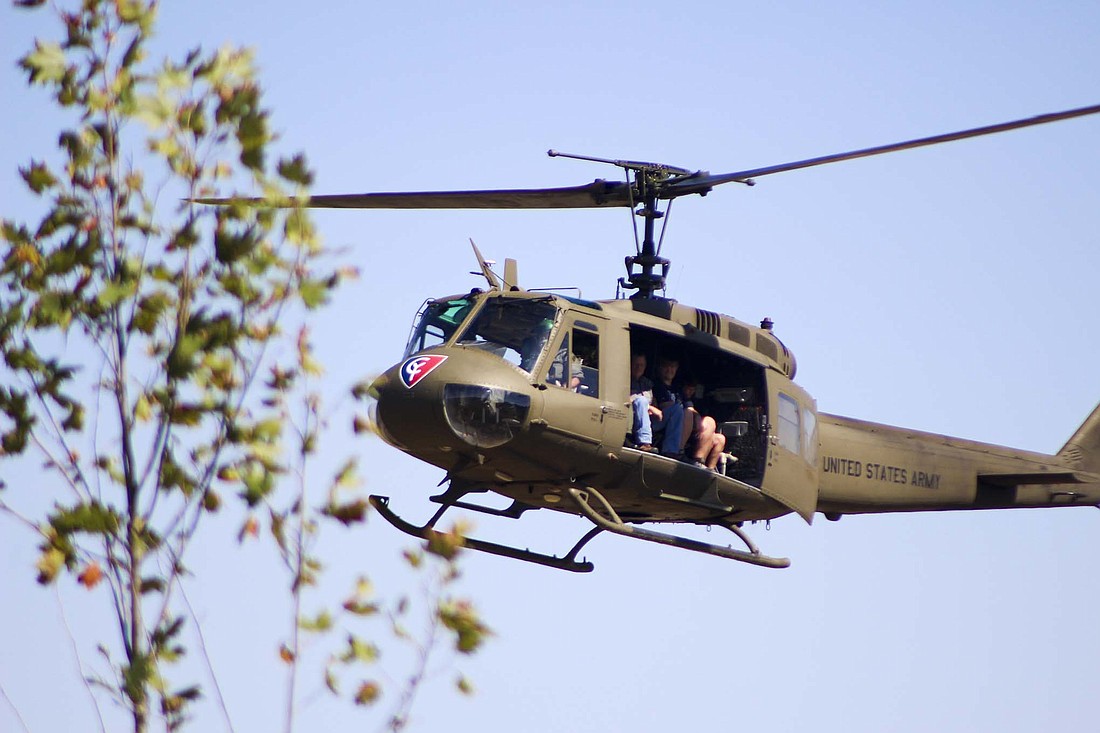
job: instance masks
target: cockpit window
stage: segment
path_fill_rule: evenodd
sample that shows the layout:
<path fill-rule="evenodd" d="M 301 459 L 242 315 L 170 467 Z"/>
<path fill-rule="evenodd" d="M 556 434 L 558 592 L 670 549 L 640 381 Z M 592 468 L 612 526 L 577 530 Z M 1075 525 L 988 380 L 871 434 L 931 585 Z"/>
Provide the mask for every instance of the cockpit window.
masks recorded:
<path fill-rule="evenodd" d="M 406 356 L 437 346 L 448 341 L 471 311 L 476 302 L 471 298 L 459 298 L 449 300 L 429 301 L 422 309 L 418 320 L 405 352 Z"/>
<path fill-rule="evenodd" d="M 557 309 L 547 300 L 535 300 L 497 297 L 489 299 L 477 316 L 467 327 L 457 343 L 490 351 L 527 372 L 532 373 L 554 325 Z"/>

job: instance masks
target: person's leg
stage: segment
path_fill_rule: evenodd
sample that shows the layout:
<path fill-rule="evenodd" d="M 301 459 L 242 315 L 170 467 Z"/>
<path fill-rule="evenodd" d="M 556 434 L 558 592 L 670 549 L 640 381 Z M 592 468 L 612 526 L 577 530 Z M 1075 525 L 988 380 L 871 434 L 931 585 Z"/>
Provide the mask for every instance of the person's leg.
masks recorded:
<path fill-rule="evenodd" d="M 652 422 L 649 413 L 649 401 L 643 394 L 636 394 L 631 397 L 633 416 L 633 440 L 638 445 L 650 445 L 652 442 Z"/>
<path fill-rule="evenodd" d="M 684 408 L 684 416 L 683 425 L 681 431 L 680 449 L 683 453 L 693 435 L 697 435 L 699 431 L 701 417 L 697 411 L 692 407 Z M 697 442 L 694 446 L 698 447 Z"/>
<path fill-rule="evenodd" d="M 725 448 L 726 440 L 725 435 L 715 430 L 712 432 L 711 447 L 710 452 L 706 460 L 707 468 L 715 469 Z M 707 418 L 709 420 L 713 423 L 713 419 Z"/>
<path fill-rule="evenodd" d="M 716 426 L 715 421 L 709 417 L 702 417 L 697 421 L 696 447 L 694 456 L 698 462 L 707 462 L 710 457 Z"/>
<path fill-rule="evenodd" d="M 685 417 L 683 405 L 673 404 L 668 409 L 663 411 L 664 415 L 663 420 L 665 427 L 665 431 L 661 449 L 664 453 L 676 455 L 682 451 L 682 431 Z"/>

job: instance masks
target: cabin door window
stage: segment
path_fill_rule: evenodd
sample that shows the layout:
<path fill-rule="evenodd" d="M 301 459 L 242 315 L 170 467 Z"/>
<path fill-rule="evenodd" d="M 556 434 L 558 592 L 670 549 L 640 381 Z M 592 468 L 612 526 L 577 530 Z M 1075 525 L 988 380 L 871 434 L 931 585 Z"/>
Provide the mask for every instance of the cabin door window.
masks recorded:
<path fill-rule="evenodd" d="M 546 383 L 563 388 L 591 397 L 599 398 L 599 334 L 580 328 L 567 329 L 558 345 L 548 369 Z"/>
<path fill-rule="evenodd" d="M 794 454 L 799 454 L 801 433 L 799 415 L 799 405 L 794 399 L 783 393 L 779 393 L 778 416 L 778 439 L 779 445 Z"/>

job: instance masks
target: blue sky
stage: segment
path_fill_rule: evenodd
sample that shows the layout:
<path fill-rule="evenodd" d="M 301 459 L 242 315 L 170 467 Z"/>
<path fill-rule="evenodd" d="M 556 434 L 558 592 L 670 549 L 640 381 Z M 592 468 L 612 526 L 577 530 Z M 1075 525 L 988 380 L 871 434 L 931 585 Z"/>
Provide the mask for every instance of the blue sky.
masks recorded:
<path fill-rule="evenodd" d="M 506 3 L 420 4 L 244 2 L 164 2 L 159 40 L 171 52 L 230 44 L 255 47 L 274 122 L 286 151 L 305 150 L 317 172 L 316 193 L 576 185 L 619 173 L 609 168 L 545 156 L 546 148 L 728 172 L 1099 103 L 1100 5 L 1085 2 L 763 3 Z M 1093 624 L 1100 517 L 1094 509 L 852 517 L 808 526 L 792 516 L 749 531 L 766 552 L 793 558 L 790 570 L 770 571 L 603 535 L 585 548 L 597 571 L 580 577 L 490 557 L 467 557 L 463 585 L 498 634 L 483 654 L 460 665 L 479 689 L 470 701 L 451 694 L 449 667 L 433 680 L 413 718 L 413 730 L 657 730 L 852 731 L 1082 730 L 1094 726 L 1100 635 Z M 1100 116 L 770 177 L 751 189 L 732 184 L 674 206 L 664 252 L 673 259 L 669 296 L 754 323 L 767 315 L 799 361 L 799 380 L 826 412 L 1054 453 L 1100 399 L 1096 279 L 1100 269 Z M 342 292 L 315 330 L 332 397 L 398 359 L 413 315 L 423 299 L 473 287 L 469 237 L 491 258 L 516 257 L 526 286 L 578 286 L 586 297 L 610 297 L 632 243 L 626 213 L 614 212 L 322 212 L 317 218 L 326 241 L 366 273 Z M 212 532 L 193 560 L 200 578 L 190 588 L 237 731 L 270 730 L 280 719 L 281 673 L 274 651 L 285 615 L 271 557 Z M 87 729 L 92 718 L 60 621 L 56 594 L 33 584 L 34 539 L 0 516 L 0 683 L 32 730 Z M 0 208 L 5 216 L 33 215 L 14 170 L 28 158 L 51 153 L 61 121 L 13 65 L 36 34 L 57 34 L 42 18 L 0 9 Z M 399 510 L 421 518 L 441 473 L 375 441 L 343 445 L 363 455 L 368 491 L 392 495 Z M 376 521 L 364 529 L 329 535 L 332 598 L 364 567 L 386 582 L 400 582 L 393 558 L 405 539 Z M 517 528 L 479 519 L 481 533 L 556 552 L 582 533 L 580 521 L 549 515 Z M 364 726 L 370 719 L 312 693 L 308 684 L 301 729 Z M 58 592 L 74 632 L 95 625 L 87 593 L 68 582 Z M 33 490 L 39 476 L 7 474 L 9 488 Z M 199 716 L 201 730 L 218 729 L 221 715 L 208 707 Z M 9 707 L 0 703 L 0 730 L 18 729 Z"/>

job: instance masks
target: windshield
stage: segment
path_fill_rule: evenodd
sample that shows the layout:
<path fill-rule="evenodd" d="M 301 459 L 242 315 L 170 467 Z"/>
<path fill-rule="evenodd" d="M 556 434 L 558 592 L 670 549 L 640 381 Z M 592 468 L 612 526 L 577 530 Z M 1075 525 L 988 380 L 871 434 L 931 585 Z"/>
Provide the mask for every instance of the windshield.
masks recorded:
<path fill-rule="evenodd" d="M 492 352 L 529 373 L 532 372 L 553 328 L 557 310 L 548 300 L 537 300 L 496 297 L 488 300 L 483 308 L 461 335 L 458 344 L 481 348 Z"/>
<path fill-rule="evenodd" d="M 430 301 L 423 306 L 412 335 L 405 351 L 406 357 L 423 350 L 437 346 L 448 341 L 470 312 L 476 302 L 472 298 L 458 298 L 445 300 Z"/>

